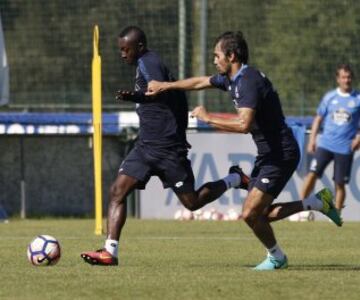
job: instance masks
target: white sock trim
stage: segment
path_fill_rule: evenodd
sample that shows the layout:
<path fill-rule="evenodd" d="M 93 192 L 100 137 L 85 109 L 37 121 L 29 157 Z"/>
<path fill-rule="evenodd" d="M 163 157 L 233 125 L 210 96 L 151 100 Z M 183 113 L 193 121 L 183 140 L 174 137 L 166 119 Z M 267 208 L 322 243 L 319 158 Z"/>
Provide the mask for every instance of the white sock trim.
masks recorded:
<path fill-rule="evenodd" d="M 279 244 L 275 244 L 272 248 L 268 249 L 267 250 L 268 256 L 271 256 L 275 258 L 275 259 L 279 259 L 280 260 L 284 259 L 285 255 L 281 248 L 277 245 Z"/>
<path fill-rule="evenodd" d="M 314 210 L 318 211 L 322 209 L 323 208 L 323 204 L 321 200 L 320 200 L 314 195 L 312 195 L 307 198 L 306 198 L 302 201 L 303 207 L 303 209 L 307 211 L 308 210 Z"/>
<path fill-rule="evenodd" d="M 104 247 L 112 256 L 117 257 L 118 257 L 118 252 L 119 242 L 115 240 L 107 239 L 105 242 L 105 247 Z"/>
<path fill-rule="evenodd" d="M 231 173 L 227 175 L 227 176 L 222 179 L 225 183 L 227 188 L 228 189 L 239 186 L 241 182 L 241 178 L 239 174 L 235 173 Z"/>

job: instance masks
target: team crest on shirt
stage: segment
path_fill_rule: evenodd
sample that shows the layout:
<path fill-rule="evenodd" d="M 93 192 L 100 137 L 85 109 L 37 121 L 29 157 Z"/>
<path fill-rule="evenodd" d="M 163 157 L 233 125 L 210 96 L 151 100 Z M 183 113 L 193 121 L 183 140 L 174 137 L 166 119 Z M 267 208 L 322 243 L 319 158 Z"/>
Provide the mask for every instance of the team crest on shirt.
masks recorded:
<path fill-rule="evenodd" d="M 354 100 L 350 100 L 352 101 L 349 101 L 347 106 L 350 108 L 354 108 L 356 105 L 355 101 Z"/>
<path fill-rule="evenodd" d="M 342 108 L 339 109 L 333 113 L 332 118 L 335 124 L 336 123 L 338 125 L 342 125 L 346 123 L 349 123 L 351 119 L 351 114 L 344 109 Z"/>
<path fill-rule="evenodd" d="M 338 104 L 338 99 L 337 101 L 336 99 L 332 101 L 331 104 L 334 105 Z"/>

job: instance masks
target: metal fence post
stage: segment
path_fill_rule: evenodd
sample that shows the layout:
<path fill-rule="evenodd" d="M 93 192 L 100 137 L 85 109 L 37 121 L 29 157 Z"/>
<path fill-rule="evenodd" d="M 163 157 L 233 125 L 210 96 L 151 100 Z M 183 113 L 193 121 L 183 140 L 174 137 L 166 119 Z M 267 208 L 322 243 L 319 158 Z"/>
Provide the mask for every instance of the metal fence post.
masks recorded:
<path fill-rule="evenodd" d="M 186 63 L 186 18 L 187 20 L 186 13 L 186 0 L 179 0 L 178 3 L 178 12 L 179 16 L 178 21 L 179 22 L 178 27 L 178 35 L 179 33 L 178 40 L 179 40 L 178 47 L 178 78 L 180 79 L 184 79 L 185 77 Z"/>
<path fill-rule="evenodd" d="M 200 66 L 199 70 L 200 76 L 202 76 L 206 75 L 207 52 L 207 0 L 201 0 L 201 7 L 200 16 L 201 20 L 200 25 Z M 203 90 L 198 93 L 198 105 L 204 105 L 205 101 L 205 91 Z"/>

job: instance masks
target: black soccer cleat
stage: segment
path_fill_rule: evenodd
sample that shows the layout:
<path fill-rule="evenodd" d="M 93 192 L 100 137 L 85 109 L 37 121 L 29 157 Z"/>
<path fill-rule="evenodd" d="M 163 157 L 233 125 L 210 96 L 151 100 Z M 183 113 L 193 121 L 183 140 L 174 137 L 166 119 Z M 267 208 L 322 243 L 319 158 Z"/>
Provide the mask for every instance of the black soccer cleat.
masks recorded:
<path fill-rule="evenodd" d="M 248 187 L 250 179 L 242 170 L 243 169 L 236 165 L 232 166 L 231 166 L 229 170 L 229 174 L 236 173 L 240 176 L 240 184 L 233 188 L 248 190 Z"/>

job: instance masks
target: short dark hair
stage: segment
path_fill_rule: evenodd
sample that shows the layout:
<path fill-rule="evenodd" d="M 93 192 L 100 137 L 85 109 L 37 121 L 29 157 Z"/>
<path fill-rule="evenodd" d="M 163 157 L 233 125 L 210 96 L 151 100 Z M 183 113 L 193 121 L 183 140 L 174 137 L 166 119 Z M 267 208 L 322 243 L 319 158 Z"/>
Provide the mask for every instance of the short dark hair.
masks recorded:
<path fill-rule="evenodd" d="M 241 31 L 233 32 L 231 30 L 220 35 L 215 41 L 215 45 L 221 42 L 220 46 L 225 55 L 228 56 L 234 53 L 235 57 L 239 60 L 239 62 L 246 64 L 248 62 L 249 56 L 248 46 L 246 41 Z"/>
<path fill-rule="evenodd" d="M 140 28 L 136 26 L 128 26 L 121 31 L 118 36 L 120 38 L 122 38 L 131 33 L 134 33 L 136 38 L 136 41 L 143 44 L 144 47 L 148 46 L 147 45 L 147 41 L 146 36 L 143 30 Z"/>
<path fill-rule="evenodd" d="M 354 77 L 354 72 L 349 64 L 343 63 L 342 63 L 338 65 L 336 69 L 336 78 L 339 74 L 340 70 L 343 70 L 351 74 L 352 77 Z"/>

